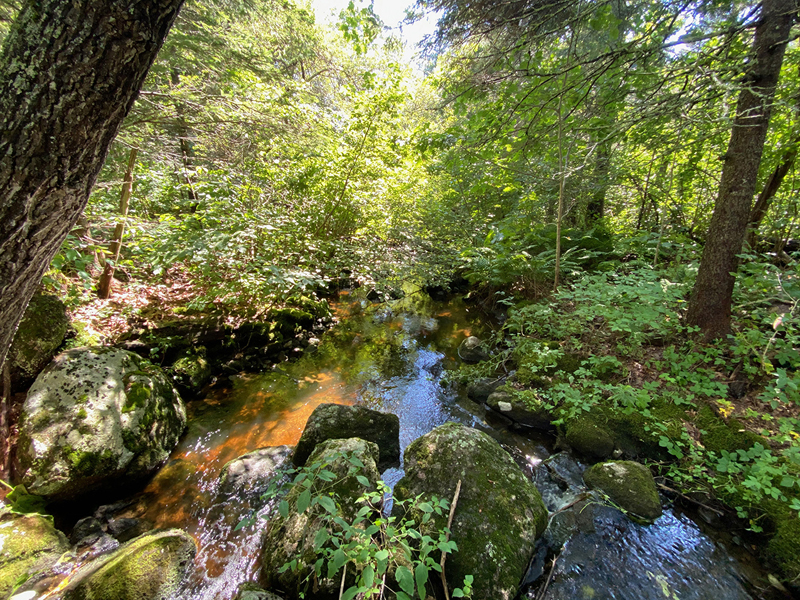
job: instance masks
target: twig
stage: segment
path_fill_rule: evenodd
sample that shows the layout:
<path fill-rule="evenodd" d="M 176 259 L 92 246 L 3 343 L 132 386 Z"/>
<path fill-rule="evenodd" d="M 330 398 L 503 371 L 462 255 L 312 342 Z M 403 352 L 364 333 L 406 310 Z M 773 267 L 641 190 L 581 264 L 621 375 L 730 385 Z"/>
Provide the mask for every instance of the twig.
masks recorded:
<path fill-rule="evenodd" d="M 688 501 L 713 512 L 721 517 L 725 516 L 725 513 L 719 510 L 709 506 L 694 499 L 682 493 L 663 484 L 659 483 L 657 486 L 664 490 L 675 494 Z"/>
<path fill-rule="evenodd" d="M 344 566 L 343 573 L 340 586 L 339 596 L 339 600 L 341 600 L 344 591 L 345 581 L 347 569 L 347 563 L 345 563 Z"/>
<path fill-rule="evenodd" d="M 551 568 L 546 581 L 542 589 L 537 593 L 536 600 L 541 600 L 546 592 L 548 588 L 552 578 L 557 561 L 561 554 L 560 552 L 559 554 L 553 558 Z M 563 546 L 562 549 L 563 552 Z"/>
<path fill-rule="evenodd" d="M 461 481 L 459 478 L 450 508 L 450 510 L 445 537 L 445 543 L 449 542 L 450 534 L 450 530 L 459 496 L 461 487 Z M 440 563 L 441 570 L 440 573 L 446 600 L 450 600 L 448 588 L 445 573 L 445 569 L 446 553 L 442 552 Z"/>

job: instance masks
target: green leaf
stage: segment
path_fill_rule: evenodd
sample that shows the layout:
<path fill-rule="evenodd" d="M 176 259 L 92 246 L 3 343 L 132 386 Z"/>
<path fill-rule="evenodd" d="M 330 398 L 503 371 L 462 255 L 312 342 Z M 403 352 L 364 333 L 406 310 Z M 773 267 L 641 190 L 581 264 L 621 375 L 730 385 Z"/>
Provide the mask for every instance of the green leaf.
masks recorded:
<path fill-rule="evenodd" d="M 410 570 L 406 567 L 401 565 L 396 568 L 396 578 L 401 590 L 410 596 L 414 596 L 414 578 Z M 398 591 L 398 598 L 400 597 L 400 593 Z"/>
<path fill-rule="evenodd" d="M 374 577 L 375 573 L 373 568 L 371 565 L 367 565 L 362 572 L 363 584 L 365 586 L 368 588 L 372 587 L 374 581 Z"/>
<path fill-rule="evenodd" d="M 415 576 L 418 592 L 421 599 L 426 597 L 425 587 L 427 583 L 428 579 L 428 568 L 423 564 L 421 563 L 416 566 L 415 571 Z"/>
<path fill-rule="evenodd" d="M 463 591 L 459 588 L 455 588 L 452 593 L 452 597 L 464 597 L 464 595 Z"/>
<path fill-rule="evenodd" d="M 365 487 L 370 487 L 370 482 L 365 476 L 361 475 L 357 475 L 356 478 L 359 483 Z"/>
<path fill-rule="evenodd" d="M 345 563 L 346 561 L 346 557 L 345 553 L 342 548 L 338 548 L 333 555 L 333 561 L 335 569 L 338 572 Z"/>
<path fill-rule="evenodd" d="M 289 507 L 288 502 L 285 500 L 281 500 L 278 507 L 279 511 L 279 513 L 284 519 L 288 517 Z"/>
<path fill-rule="evenodd" d="M 298 498 L 297 505 L 297 509 L 299 514 L 304 513 L 308 507 L 311 501 L 311 495 L 310 490 L 307 489 L 302 492 Z"/>
<path fill-rule="evenodd" d="M 315 536 L 313 544 L 315 551 L 319 551 L 321 548 L 330 537 L 330 535 L 324 527 L 319 529 Z"/>
<path fill-rule="evenodd" d="M 356 586 L 352 586 L 346 590 L 342 596 L 342 600 L 352 600 L 359 592 L 360 587 Z"/>
<path fill-rule="evenodd" d="M 336 514 L 336 507 L 335 503 L 333 499 L 327 496 L 320 496 L 317 500 L 320 505 L 331 514 Z"/>

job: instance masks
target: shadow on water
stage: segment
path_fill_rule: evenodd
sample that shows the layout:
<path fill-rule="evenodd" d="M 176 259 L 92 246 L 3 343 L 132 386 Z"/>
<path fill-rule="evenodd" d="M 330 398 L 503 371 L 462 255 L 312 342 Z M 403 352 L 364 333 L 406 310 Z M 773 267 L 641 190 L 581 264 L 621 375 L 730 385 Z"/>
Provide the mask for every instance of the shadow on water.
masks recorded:
<path fill-rule="evenodd" d="M 439 304 L 426 297 L 413 296 L 397 302 L 369 308 L 356 302 L 336 307 L 343 321 L 324 336 L 318 350 L 269 373 L 239 375 L 230 387 L 189 405 L 189 430 L 167 465 L 156 475 L 125 516 L 144 517 L 159 527 L 180 527 L 195 537 L 199 546 L 195 570 L 177 599 L 228 600 L 234 596 L 241 582 L 257 579 L 258 557 L 266 522 L 262 518 L 253 526 L 235 532 L 236 524 L 253 509 L 246 500 L 233 501 L 218 494 L 218 476 L 226 462 L 261 447 L 296 444 L 311 412 L 321 403 L 358 404 L 399 415 L 402 450 L 417 437 L 450 420 L 484 430 L 498 440 L 529 472 L 550 455 L 547 439 L 532 439 L 515 432 L 488 424 L 485 409 L 441 384 L 444 373 L 458 364 L 457 347 L 466 336 L 482 333 L 476 319 L 462 303 Z M 681 567 L 665 561 L 664 556 L 680 556 L 679 546 L 687 551 L 714 545 L 690 520 L 668 514 L 648 532 L 667 547 L 636 533 L 619 540 L 604 539 L 604 550 L 623 555 L 657 591 L 684 589 L 680 587 Z M 654 598 L 658 595 L 580 595 L 587 590 L 570 587 L 571 576 L 556 577 L 549 598 Z M 385 471 L 383 478 L 392 487 L 402 476 L 402 466 Z M 621 573 L 590 574 L 594 578 L 612 577 L 612 586 Z M 710 562 L 728 560 L 711 554 Z"/>

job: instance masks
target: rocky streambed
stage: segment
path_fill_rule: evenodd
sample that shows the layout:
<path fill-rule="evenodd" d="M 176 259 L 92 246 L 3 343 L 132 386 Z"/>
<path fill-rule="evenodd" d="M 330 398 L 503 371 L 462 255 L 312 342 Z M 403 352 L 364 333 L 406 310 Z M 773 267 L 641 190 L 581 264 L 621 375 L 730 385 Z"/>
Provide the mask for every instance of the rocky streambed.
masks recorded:
<path fill-rule="evenodd" d="M 21 439 L 24 480 L 31 489 L 71 503 L 57 521 L 63 533 L 47 518 L 2 512 L 0 525 L 0 596 L 31 600 L 39 598 L 251 598 L 336 597 L 356 582 L 338 572 L 313 572 L 324 545 L 318 532 L 330 528 L 328 502 L 309 500 L 327 496 L 342 515 L 354 518 L 366 505 L 358 499 L 381 478 L 395 489 L 395 519 L 417 495 L 455 502 L 450 538 L 459 548 L 447 556 L 445 572 L 449 593 L 472 577 L 473 598 L 512 598 L 733 599 L 758 597 L 766 575 L 734 557 L 739 549 L 710 537 L 693 518 L 660 496 L 649 470 L 635 461 L 605 460 L 587 469 L 591 456 L 555 451 L 547 427 L 525 422 L 506 399 L 494 395 L 491 383 L 466 395 L 444 384 L 448 372 L 464 359 L 458 347 L 476 331 L 464 305 L 435 303 L 422 296 L 367 309 L 356 303 L 354 313 L 297 359 L 260 374 L 235 374 L 230 385 L 184 404 L 173 388 L 133 356 L 109 354 L 124 366 L 110 374 L 95 364 L 93 377 L 82 375 L 78 396 L 36 401 L 47 409 L 48 418 L 24 416 L 48 433 L 55 462 L 35 453 L 47 444 L 34 432 Z M 448 509 L 427 519 L 418 504 L 407 512 L 411 527 L 437 535 L 447 525 Z M 406 557 L 386 546 L 393 568 L 385 567 L 387 589 L 403 592 Z M 303 465 L 326 463 L 333 482 L 290 485 Z M 372 522 L 387 518 L 391 500 L 365 513 Z M 440 574 L 431 569 L 428 591 L 444 598 Z M 111 504 L 104 500 L 116 485 L 130 490 Z M 185 423 L 189 424 L 179 442 L 163 442 Z M 164 443 L 174 448 L 164 467 L 155 468 L 164 461 Z M 120 441 L 124 452 L 111 456 L 112 440 Z M 353 455 L 358 458 L 359 473 L 351 472 Z M 142 449 L 133 442 L 150 441 L 152 449 Z"/>

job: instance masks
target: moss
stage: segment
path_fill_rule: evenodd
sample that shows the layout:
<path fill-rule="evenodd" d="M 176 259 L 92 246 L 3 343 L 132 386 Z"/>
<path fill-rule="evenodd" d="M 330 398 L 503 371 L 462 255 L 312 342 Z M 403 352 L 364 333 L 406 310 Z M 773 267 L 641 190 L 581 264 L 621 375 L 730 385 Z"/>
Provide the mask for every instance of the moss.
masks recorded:
<path fill-rule="evenodd" d="M 731 451 L 740 450 L 747 450 L 757 443 L 768 446 L 768 442 L 759 435 L 746 431 L 736 419 L 730 419 L 727 423 L 713 413 L 710 407 L 704 405 L 699 410 L 695 422 L 702 432 L 702 442 L 705 448 L 711 451 L 718 452 L 722 450 Z"/>
<path fill-rule="evenodd" d="M 586 483 L 589 487 L 603 491 L 615 504 L 641 518 L 652 521 L 658 518 L 662 513 L 660 502 L 654 479 L 648 468 L 638 463 L 630 461 L 614 461 L 595 465 L 586 470 L 583 476 Z"/>
<path fill-rule="evenodd" d="M 794 514 L 777 523 L 777 532 L 768 543 L 766 549 L 767 556 L 780 570 L 786 579 L 796 579 L 800 574 L 800 521 Z"/>
<path fill-rule="evenodd" d="M 117 600 L 140 600 L 144 598 L 160 598 L 173 597 L 196 551 L 195 543 L 189 535 L 179 530 L 169 530 L 162 532 L 143 536 L 128 543 L 115 552 L 104 565 L 81 580 L 65 593 L 64 600 L 99 600 L 105 598 L 113 598 Z"/>
<path fill-rule="evenodd" d="M 81 419 L 85 419 L 87 416 L 87 412 L 85 408 L 81 407 L 77 412 L 77 417 Z"/>
<path fill-rule="evenodd" d="M 152 391 L 149 386 L 139 381 L 128 382 L 126 386 L 126 400 L 122 410 L 123 413 L 125 413 L 142 408 L 148 403 L 152 395 Z"/>
<path fill-rule="evenodd" d="M 79 475 L 84 476 L 93 476 L 113 472 L 116 468 L 116 461 L 112 450 L 106 449 L 99 453 L 79 450 L 67 445 L 63 449 L 64 455 L 70 464 L 73 471 Z"/>
<path fill-rule="evenodd" d="M 566 428 L 565 438 L 568 444 L 579 453 L 585 456 L 596 459 L 603 459 L 609 457 L 612 453 L 614 449 L 614 442 L 613 437 L 607 429 L 599 425 L 589 418 L 579 418 L 569 423 Z"/>
<path fill-rule="evenodd" d="M 69 545 L 64 535 L 53 527 L 51 520 L 40 515 L 30 515 L 26 516 L 17 516 L 10 520 L 0 521 L 0 598 L 6 598 L 19 580 L 49 568 L 58 559 L 61 554 L 69 549 Z"/>
<path fill-rule="evenodd" d="M 557 359 L 556 370 L 565 373 L 572 374 L 580 368 L 583 360 L 580 355 L 573 353 L 565 353 Z"/>

